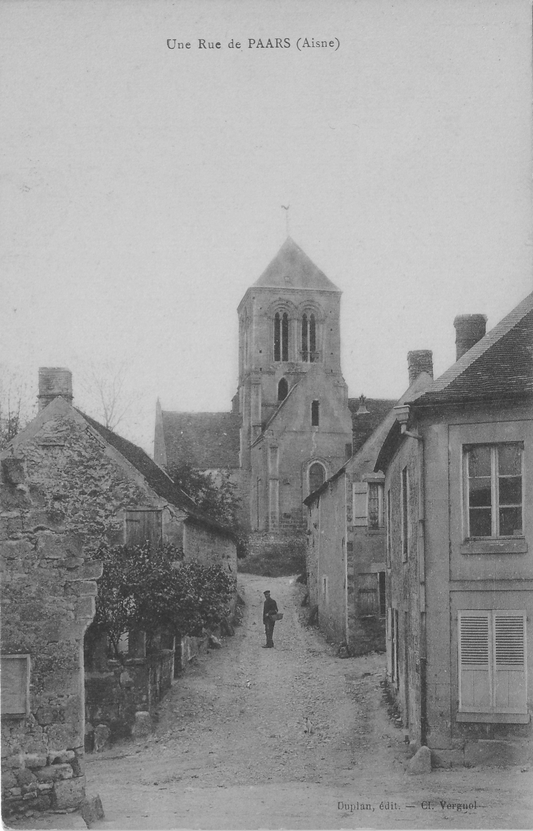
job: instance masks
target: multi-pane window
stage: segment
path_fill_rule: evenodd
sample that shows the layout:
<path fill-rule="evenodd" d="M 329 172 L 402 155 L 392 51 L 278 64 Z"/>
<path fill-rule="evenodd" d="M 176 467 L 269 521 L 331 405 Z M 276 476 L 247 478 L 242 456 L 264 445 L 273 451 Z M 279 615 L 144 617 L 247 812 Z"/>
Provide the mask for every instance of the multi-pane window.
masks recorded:
<path fill-rule="evenodd" d="M 274 319 L 274 361 L 288 361 L 289 357 L 289 318 L 287 313 L 276 312 Z"/>
<path fill-rule="evenodd" d="M 316 362 L 318 359 L 317 344 L 317 327 L 315 315 L 313 313 L 309 314 L 305 313 L 302 317 L 302 340 L 301 344 L 302 358 L 303 362 Z"/>
<path fill-rule="evenodd" d="M 526 614 L 521 611 L 470 610 L 458 613 L 459 688 L 459 713 L 506 713 L 523 714 L 527 712 L 526 677 Z"/>
<path fill-rule="evenodd" d="M 466 509 L 466 537 L 474 538 L 515 536 L 522 534 L 522 443 L 505 443 L 494 445 L 469 445 L 465 449 Z"/>
<path fill-rule="evenodd" d="M 381 528 L 383 524 L 382 517 L 382 501 L 383 487 L 381 484 L 373 483 L 368 483 L 368 527 L 375 530 Z"/>

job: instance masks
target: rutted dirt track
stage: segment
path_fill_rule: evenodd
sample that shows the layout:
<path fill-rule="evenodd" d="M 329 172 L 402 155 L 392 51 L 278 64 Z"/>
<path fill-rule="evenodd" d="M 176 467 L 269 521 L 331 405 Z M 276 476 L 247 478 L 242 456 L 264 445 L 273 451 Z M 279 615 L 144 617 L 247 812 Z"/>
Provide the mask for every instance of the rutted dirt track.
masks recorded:
<path fill-rule="evenodd" d="M 533 823 L 532 779 L 530 771 L 483 769 L 436 771 L 424 777 L 411 777 L 405 771 L 407 757 L 402 733 L 390 725 L 379 691 L 384 662 L 382 655 L 342 661 L 316 631 L 301 627 L 298 587 L 288 578 L 267 579 L 243 574 L 239 582 L 247 603 L 243 623 L 234 637 L 225 639 L 224 648 L 204 656 L 181 678 L 162 704 L 156 733 L 144 742 L 123 744 L 87 760 L 88 791 L 100 794 L 107 818 L 93 827 L 104 829 L 264 829 L 414 828 L 531 828 Z M 285 617 L 276 625 L 273 650 L 261 649 L 265 634 L 261 623 L 262 589 L 269 587 Z M 440 800 L 476 805 L 466 810 L 441 807 Z M 84 827 L 80 818 L 64 817 L 60 827 Z"/>

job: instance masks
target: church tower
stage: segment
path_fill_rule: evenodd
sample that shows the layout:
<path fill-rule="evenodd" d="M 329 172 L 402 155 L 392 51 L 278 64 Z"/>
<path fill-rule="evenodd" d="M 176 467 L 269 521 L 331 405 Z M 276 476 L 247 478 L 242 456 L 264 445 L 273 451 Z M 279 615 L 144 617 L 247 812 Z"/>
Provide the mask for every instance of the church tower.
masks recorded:
<path fill-rule="evenodd" d="M 238 308 L 239 322 L 239 372 L 238 405 L 241 420 L 240 447 L 241 482 L 251 530 L 277 534 L 302 530 L 304 523 L 303 499 L 337 470 L 351 453 L 352 429 L 346 384 L 342 376 L 340 361 L 340 291 L 289 237 L 265 271 L 246 292 Z"/>

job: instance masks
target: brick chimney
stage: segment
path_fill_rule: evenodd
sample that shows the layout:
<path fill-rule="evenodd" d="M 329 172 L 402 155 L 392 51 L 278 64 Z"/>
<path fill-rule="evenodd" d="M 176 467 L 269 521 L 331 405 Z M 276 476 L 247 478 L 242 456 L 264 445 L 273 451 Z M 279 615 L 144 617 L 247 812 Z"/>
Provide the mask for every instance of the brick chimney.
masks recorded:
<path fill-rule="evenodd" d="M 71 403 L 73 399 L 72 388 L 72 375 L 71 371 L 65 368 L 55 367 L 41 367 L 39 370 L 39 382 L 38 405 L 39 411 L 48 405 L 56 396 L 61 396 Z"/>
<path fill-rule="evenodd" d="M 454 322 L 454 326 L 456 330 L 456 360 L 458 360 L 480 340 L 486 333 L 486 327 L 487 317 L 483 314 L 471 314 L 469 315 L 460 315 L 455 317 Z"/>
<path fill-rule="evenodd" d="M 409 380 L 409 385 L 411 385 L 422 372 L 427 372 L 433 379 L 433 369 L 432 350 L 417 350 L 415 351 L 410 351 L 407 356 Z"/>

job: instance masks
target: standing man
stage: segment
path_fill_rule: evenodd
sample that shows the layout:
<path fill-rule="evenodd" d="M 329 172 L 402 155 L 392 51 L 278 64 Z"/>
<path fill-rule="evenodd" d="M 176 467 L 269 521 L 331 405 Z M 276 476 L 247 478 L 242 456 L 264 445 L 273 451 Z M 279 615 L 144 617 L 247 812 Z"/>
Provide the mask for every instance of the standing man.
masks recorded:
<path fill-rule="evenodd" d="M 270 597 L 270 591 L 266 590 L 264 593 L 265 599 L 263 609 L 263 622 L 265 627 L 266 643 L 262 648 L 273 648 L 273 634 L 275 623 L 274 615 L 278 614 L 278 609 L 276 601 Z"/>

